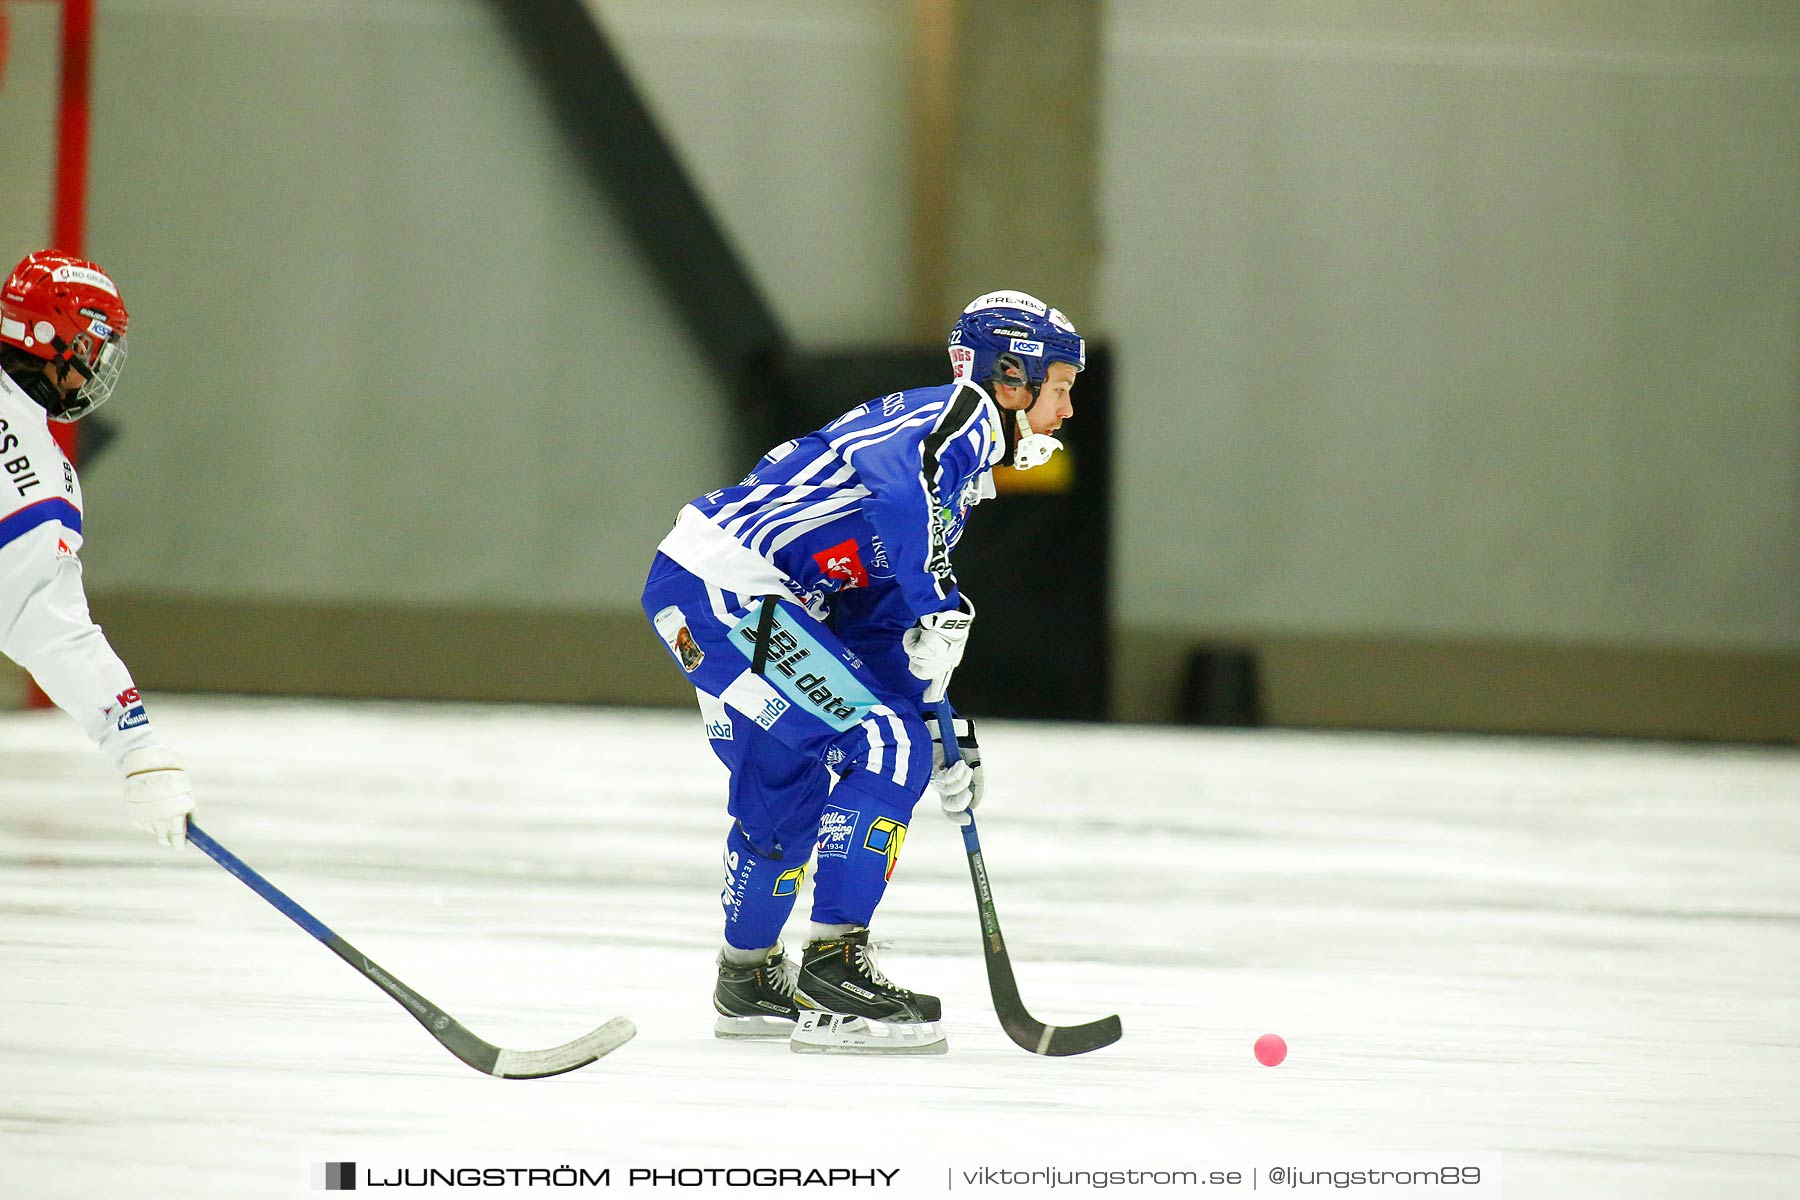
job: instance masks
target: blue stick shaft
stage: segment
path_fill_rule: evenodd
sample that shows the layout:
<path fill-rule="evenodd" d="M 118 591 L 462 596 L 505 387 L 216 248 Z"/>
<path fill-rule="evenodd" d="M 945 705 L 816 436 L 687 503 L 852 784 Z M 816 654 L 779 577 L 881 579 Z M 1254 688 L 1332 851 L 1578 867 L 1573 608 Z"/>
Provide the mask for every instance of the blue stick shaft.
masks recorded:
<path fill-rule="evenodd" d="M 960 761 L 962 754 L 954 730 L 955 712 L 946 696 L 936 702 L 936 713 L 946 764 Z M 973 812 L 965 814 L 969 819 L 961 825 L 961 831 L 967 852 L 971 854 L 979 853 L 980 847 Z"/>
<path fill-rule="evenodd" d="M 954 729 L 955 715 L 947 696 L 936 702 L 935 710 L 940 732 L 946 763 L 952 763 L 961 759 L 961 753 Z"/>
<path fill-rule="evenodd" d="M 260 895 L 273 906 L 318 940 L 335 950 L 336 935 L 297 903 L 207 834 L 189 818 L 188 827 L 188 840 Z"/>

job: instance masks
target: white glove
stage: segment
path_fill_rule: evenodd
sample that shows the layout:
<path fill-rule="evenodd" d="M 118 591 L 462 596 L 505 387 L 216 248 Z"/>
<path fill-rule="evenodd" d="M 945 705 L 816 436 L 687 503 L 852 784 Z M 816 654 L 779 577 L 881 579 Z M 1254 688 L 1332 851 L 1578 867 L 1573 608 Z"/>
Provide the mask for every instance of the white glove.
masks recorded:
<path fill-rule="evenodd" d="M 939 794 L 941 807 L 946 816 L 960 826 L 969 824 L 969 814 L 980 804 L 984 788 L 984 780 L 979 749 L 972 721 L 960 717 L 954 718 L 952 722 L 961 756 L 957 762 L 946 765 L 940 725 L 934 713 L 927 709 L 923 716 L 932 733 L 934 765 L 932 783 Z"/>
<path fill-rule="evenodd" d="M 925 615 L 903 634 L 902 642 L 909 659 L 909 670 L 916 677 L 930 682 L 923 699 L 929 703 L 943 698 L 954 669 L 960 664 L 974 614 L 973 604 L 965 597 L 961 597 L 962 608 Z"/>
<path fill-rule="evenodd" d="M 195 807 L 189 782 L 178 758 L 166 748 L 153 746 L 133 749 L 124 756 L 126 810 L 133 824 L 155 835 L 165 845 L 177 848 L 186 844 L 187 818 Z"/>

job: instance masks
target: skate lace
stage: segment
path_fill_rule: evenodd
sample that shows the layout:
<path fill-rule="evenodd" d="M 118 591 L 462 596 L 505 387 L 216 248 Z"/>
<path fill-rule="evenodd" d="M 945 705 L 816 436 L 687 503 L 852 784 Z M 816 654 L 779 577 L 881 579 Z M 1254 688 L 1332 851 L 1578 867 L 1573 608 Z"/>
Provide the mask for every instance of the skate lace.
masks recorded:
<path fill-rule="evenodd" d="M 798 964 L 784 956 L 779 963 L 773 966 L 767 973 L 768 984 L 783 998 L 791 999 L 796 987 L 799 969 Z"/>
<path fill-rule="evenodd" d="M 880 986 L 891 989 L 902 994 L 910 994 L 908 990 L 895 985 L 880 969 L 874 952 L 878 949 L 891 948 L 892 942 L 878 942 L 865 944 L 857 947 L 857 961 L 870 980 Z"/>

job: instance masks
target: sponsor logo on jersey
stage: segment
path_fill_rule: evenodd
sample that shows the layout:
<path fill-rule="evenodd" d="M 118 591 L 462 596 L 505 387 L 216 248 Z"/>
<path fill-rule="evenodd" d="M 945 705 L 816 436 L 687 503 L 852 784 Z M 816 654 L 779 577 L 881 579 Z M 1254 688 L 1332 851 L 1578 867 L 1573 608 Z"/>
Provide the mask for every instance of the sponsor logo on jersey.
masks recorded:
<path fill-rule="evenodd" d="M 57 542 L 56 555 L 57 558 L 76 558 L 75 553 L 64 539 L 59 538 Z"/>
<path fill-rule="evenodd" d="M 121 732 L 140 727 L 148 723 L 147 713 L 142 705 L 138 705 L 121 714 L 117 722 L 117 729 Z"/>
<path fill-rule="evenodd" d="M 678 606 L 668 606 L 657 612 L 652 623 L 668 645 L 684 671 L 691 674 L 704 662 L 705 654 L 694 639 L 683 612 Z"/>
<path fill-rule="evenodd" d="M 939 580 L 951 578 L 952 570 L 949 555 L 950 543 L 949 532 L 950 512 L 947 507 L 941 507 L 934 512 L 930 526 L 930 549 L 927 560 L 927 570 Z"/>
<path fill-rule="evenodd" d="M 753 718 L 756 724 L 765 729 L 770 729 L 778 718 L 791 707 L 790 703 L 778 696 L 771 696 L 765 700 L 763 709 Z"/>
<path fill-rule="evenodd" d="M 882 415 L 889 418 L 905 407 L 904 393 L 896 392 L 884 397 L 881 402 Z"/>
<path fill-rule="evenodd" d="M 844 581 L 845 588 L 861 588 L 869 586 L 869 575 L 863 564 L 859 551 L 859 547 L 855 539 L 849 539 L 812 555 L 821 570 L 830 579 Z"/>
<path fill-rule="evenodd" d="M 888 817 L 878 817 L 872 822 L 864 844 L 864 848 L 884 855 L 886 859 L 885 878 L 891 880 L 906 834 L 906 826 L 898 821 Z"/>
<path fill-rule="evenodd" d="M 731 722 L 728 718 L 710 720 L 704 723 L 704 728 L 708 738 L 714 740 L 729 741 L 734 740 L 734 729 Z"/>
<path fill-rule="evenodd" d="M 727 849 L 724 858 L 726 884 L 720 895 L 721 903 L 728 914 L 728 921 L 734 920 L 741 909 L 747 892 L 747 886 L 756 862 L 754 858 L 745 863 L 736 851 Z"/>
<path fill-rule="evenodd" d="M 19 496 L 25 496 L 29 491 L 42 483 L 28 456 L 21 455 L 11 459 L 0 461 L 0 466 L 9 478 Z M 9 434 L 0 439 L 0 447 L 9 448 L 18 444 L 17 436 Z"/>
<path fill-rule="evenodd" d="M 868 709 L 878 702 L 861 681 L 838 661 L 837 651 L 817 639 L 809 622 L 777 607 L 768 628 L 762 675 L 744 674 L 742 680 L 755 680 L 762 688 L 772 687 L 840 731 L 857 724 Z M 758 632 L 761 622 L 760 602 L 732 629 L 731 645 L 754 664 L 759 643 Z M 732 701 L 740 711 L 748 711 L 749 704 Z"/>
<path fill-rule="evenodd" d="M 1017 353 L 1038 357 L 1042 357 L 1044 353 L 1044 344 L 1040 341 L 1026 339 L 1019 337 L 1013 337 L 1009 343 L 1011 350 Z"/>
<path fill-rule="evenodd" d="M 845 760 L 845 752 L 834 745 L 827 750 L 824 761 L 828 768 L 835 771 Z"/>
<path fill-rule="evenodd" d="M 790 680 L 794 677 L 799 663 L 811 654 L 810 648 L 803 646 L 793 632 L 782 627 L 778 620 L 771 624 L 767 645 L 765 677 L 771 668 Z M 751 649 L 752 659 L 758 640 L 757 628 L 751 623 L 754 617 L 747 617 L 736 629 L 737 634 Z"/>
<path fill-rule="evenodd" d="M 845 721 L 853 722 L 860 717 L 859 704 L 834 690 L 832 680 L 822 674 L 808 673 L 800 676 L 795 680 L 795 685 L 816 708 L 834 723 Z"/>
<path fill-rule="evenodd" d="M 784 580 L 792 597 L 816 619 L 824 620 L 829 611 L 824 592 L 818 589 L 804 589 L 790 579 Z"/>
<path fill-rule="evenodd" d="M 692 673 L 704 662 L 704 653 L 694 639 L 689 628 L 684 624 L 677 632 L 674 644 L 674 649 L 679 662 L 685 672 Z"/>
<path fill-rule="evenodd" d="M 772 892 L 774 896 L 781 897 L 790 896 L 796 893 L 805 873 L 805 865 L 786 870 L 776 878 Z"/>
<path fill-rule="evenodd" d="M 821 817 L 817 854 L 822 858 L 828 856 L 847 858 L 860 817 L 860 811 L 852 810 L 835 805 L 827 805 Z"/>

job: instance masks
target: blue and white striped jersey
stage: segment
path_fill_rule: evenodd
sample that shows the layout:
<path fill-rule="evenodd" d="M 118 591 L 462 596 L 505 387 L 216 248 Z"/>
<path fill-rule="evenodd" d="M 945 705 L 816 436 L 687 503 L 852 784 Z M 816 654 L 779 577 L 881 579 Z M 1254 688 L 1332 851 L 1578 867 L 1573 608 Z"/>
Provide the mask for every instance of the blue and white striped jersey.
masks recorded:
<path fill-rule="evenodd" d="M 914 617 L 956 607 L 959 597 L 950 559 L 972 505 L 993 494 L 991 469 L 1005 454 L 1000 410 L 978 385 L 966 381 L 890 394 L 851 410 L 822 429 L 772 449 L 740 483 L 702 495 L 685 508 L 674 530 L 658 549 L 693 573 L 726 591 L 757 595 L 783 587 L 808 605 L 844 588 L 896 589 Z"/>

